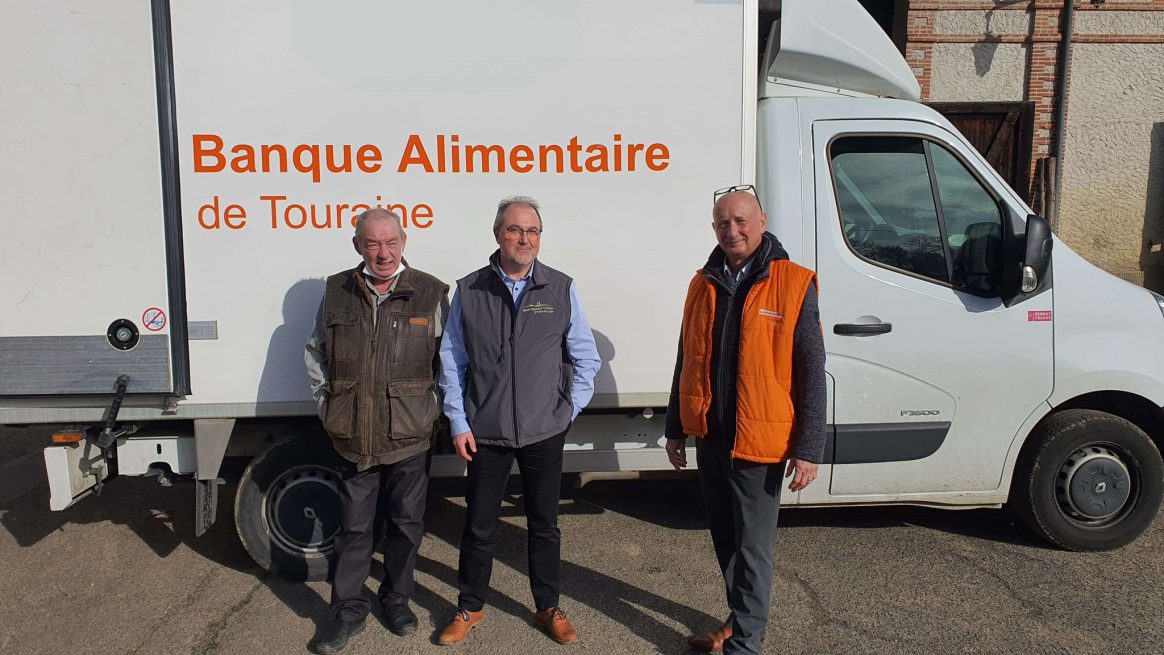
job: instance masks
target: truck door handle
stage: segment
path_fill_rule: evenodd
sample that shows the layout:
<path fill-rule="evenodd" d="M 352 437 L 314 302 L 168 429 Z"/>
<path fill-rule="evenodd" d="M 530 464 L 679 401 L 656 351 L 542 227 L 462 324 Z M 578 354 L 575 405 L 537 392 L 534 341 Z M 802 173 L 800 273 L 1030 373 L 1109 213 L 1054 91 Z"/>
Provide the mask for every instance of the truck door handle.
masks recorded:
<path fill-rule="evenodd" d="M 871 324 L 835 324 L 833 330 L 836 335 L 849 335 L 856 336 L 885 334 L 892 330 L 892 323 L 873 323 Z"/>

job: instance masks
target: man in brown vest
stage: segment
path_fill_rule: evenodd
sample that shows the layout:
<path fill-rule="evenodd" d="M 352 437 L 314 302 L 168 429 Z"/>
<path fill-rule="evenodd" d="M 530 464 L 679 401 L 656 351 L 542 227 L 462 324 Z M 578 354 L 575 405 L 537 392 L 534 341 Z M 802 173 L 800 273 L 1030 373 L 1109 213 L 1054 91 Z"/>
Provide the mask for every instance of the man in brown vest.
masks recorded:
<path fill-rule="evenodd" d="M 725 188 L 715 194 L 712 225 L 719 245 L 689 283 L 673 385 L 666 419 L 667 453 L 676 470 L 686 466 L 686 438 L 696 437 L 698 468 L 714 547 L 724 580 L 730 616 L 721 627 L 692 637 L 688 643 L 695 651 L 760 654 L 767 621 L 781 478 L 793 476 L 789 491 L 798 492 L 814 480 L 824 451 L 826 394 L 823 339 L 818 321 L 815 273 L 791 262 L 777 239 L 766 231 L 767 219 L 751 186 Z"/>
<path fill-rule="evenodd" d="M 374 547 L 375 520 L 378 514 L 387 519 L 384 543 L 385 578 L 378 591 L 390 631 L 402 636 L 416 631 L 417 619 L 407 604 L 414 589 L 413 573 L 423 531 L 429 452 L 439 411 L 434 390 L 438 351 L 448 287 L 437 278 L 406 265 L 403 255 L 406 239 L 399 215 L 376 207 L 357 216 L 354 244 L 364 263 L 328 278 L 314 331 L 306 347 L 306 362 L 323 425 L 339 454 L 348 462 L 339 485 L 343 523 L 335 541 L 336 556 L 331 604 L 336 621 L 315 645 L 318 653 L 334 653 L 345 647 L 350 637 L 363 630 L 370 605 L 364 593 Z"/>

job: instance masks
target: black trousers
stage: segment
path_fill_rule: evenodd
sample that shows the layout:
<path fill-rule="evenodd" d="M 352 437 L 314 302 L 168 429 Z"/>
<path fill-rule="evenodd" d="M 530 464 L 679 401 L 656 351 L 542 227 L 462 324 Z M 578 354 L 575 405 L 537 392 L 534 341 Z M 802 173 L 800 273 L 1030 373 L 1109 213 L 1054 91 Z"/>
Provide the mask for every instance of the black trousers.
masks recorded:
<path fill-rule="evenodd" d="M 697 439 L 697 461 L 713 544 L 724 581 L 733 634 L 724 644 L 724 655 L 739 653 L 760 655 L 769 612 L 769 603 L 773 570 L 773 552 L 785 463 L 761 464 L 731 458 L 731 451 L 722 439 Z"/>
<path fill-rule="evenodd" d="M 560 584 L 560 532 L 557 525 L 565 432 L 553 437 L 524 447 L 514 448 L 479 444 L 468 469 L 466 500 L 468 508 L 460 549 L 458 580 L 459 588 L 458 608 L 469 611 L 481 611 L 487 600 L 494 556 L 498 542 L 500 507 L 512 466 L 516 459 L 521 476 L 524 504 L 528 527 L 528 572 L 536 609 L 541 611 L 558 605 Z"/>
<path fill-rule="evenodd" d="M 337 618 L 344 621 L 363 621 L 370 611 L 370 604 L 364 592 L 366 581 L 370 573 L 378 517 L 385 521 L 384 560 L 386 574 L 379 590 L 380 601 L 386 605 L 405 604 L 414 592 L 414 572 L 417 556 L 424 530 L 423 523 L 427 494 L 429 453 L 425 452 L 393 464 L 373 466 L 363 471 L 356 471 L 354 465 L 345 472 L 339 486 L 342 512 L 342 527 L 335 540 L 337 555 L 333 578 L 331 606 Z"/>

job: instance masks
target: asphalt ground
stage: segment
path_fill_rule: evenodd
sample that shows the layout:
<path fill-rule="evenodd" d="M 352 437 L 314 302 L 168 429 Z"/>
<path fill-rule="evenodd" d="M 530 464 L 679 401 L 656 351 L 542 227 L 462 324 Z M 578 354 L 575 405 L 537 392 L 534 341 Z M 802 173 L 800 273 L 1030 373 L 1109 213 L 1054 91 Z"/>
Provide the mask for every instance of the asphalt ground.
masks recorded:
<path fill-rule="evenodd" d="M 770 653 L 1154 653 L 1164 651 L 1164 528 L 1160 519 L 1136 542 L 1116 552 L 1083 554 L 1054 549 L 1033 537 L 1001 510 L 950 511 L 922 508 L 783 510 L 776 548 L 777 567 L 766 647 Z M 123 478 L 64 512 L 50 512 L 40 450 L 47 441 L 43 428 L 0 429 L 0 653 L 303 653 L 330 619 L 327 583 L 288 583 L 264 573 L 252 563 L 233 532 L 231 489 L 220 502 L 218 523 L 202 538 L 193 537 L 194 487 L 179 482 L 166 489 L 152 479 Z M 465 508 L 455 480 L 435 484 L 430 495 L 425 538 L 418 562 L 416 608 L 422 629 L 405 639 L 389 634 L 378 613 L 344 653 L 687 653 L 686 636 L 717 625 L 727 612 L 695 480 L 595 481 L 572 494 L 561 506 L 563 607 L 582 635 L 580 643 L 560 647 L 534 628 L 526 571 L 525 531 L 519 498 L 507 498 L 487 620 L 457 648 L 436 646 L 435 633 L 454 611 L 457 546 Z"/>

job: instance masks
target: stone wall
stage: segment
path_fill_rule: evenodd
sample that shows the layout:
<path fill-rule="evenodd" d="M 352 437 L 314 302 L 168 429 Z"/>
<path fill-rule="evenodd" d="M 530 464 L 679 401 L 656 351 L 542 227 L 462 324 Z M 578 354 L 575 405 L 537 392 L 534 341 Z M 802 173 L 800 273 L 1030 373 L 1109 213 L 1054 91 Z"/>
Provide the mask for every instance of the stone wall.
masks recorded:
<path fill-rule="evenodd" d="M 1061 200 L 1057 230 L 1063 240 L 1094 263 L 1118 276 L 1164 292 L 1164 254 L 1159 246 L 1164 240 L 1164 43 L 1081 43 L 1074 45 L 1070 79 Z"/>
<path fill-rule="evenodd" d="M 1029 56 L 1029 45 L 1017 43 L 981 42 L 977 43 L 937 43 L 933 45 L 932 61 L 933 75 L 927 101 L 1021 101 L 1025 99 L 1025 87 L 1026 69 Z"/>

